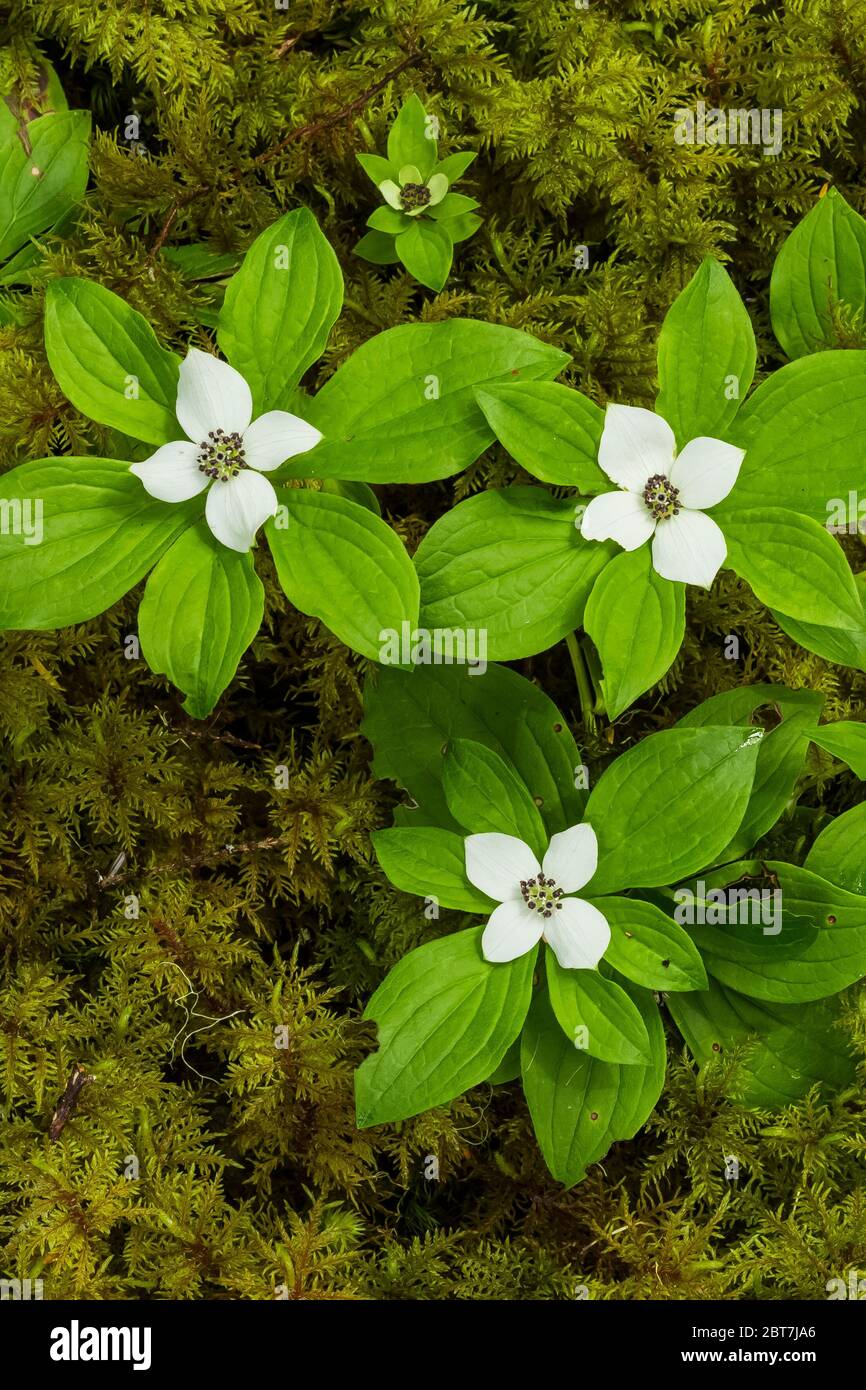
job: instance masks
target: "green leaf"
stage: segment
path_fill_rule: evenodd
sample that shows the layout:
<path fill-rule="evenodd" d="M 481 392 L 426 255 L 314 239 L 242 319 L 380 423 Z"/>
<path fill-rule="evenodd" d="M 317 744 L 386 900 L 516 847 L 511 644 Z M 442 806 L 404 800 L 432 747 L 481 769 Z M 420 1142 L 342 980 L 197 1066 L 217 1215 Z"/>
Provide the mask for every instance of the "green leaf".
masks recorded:
<path fill-rule="evenodd" d="M 400 258 L 396 250 L 395 237 L 384 232 L 375 230 L 371 230 L 364 235 L 357 244 L 354 249 L 355 254 L 374 264 L 386 265 L 399 263 Z"/>
<path fill-rule="evenodd" d="M 288 513 L 288 527 L 281 527 L 279 515 L 265 524 L 280 583 L 288 598 L 303 612 L 318 618 L 348 646 L 374 660 L 388 659 L 382 654 L 395 637 L 399 642 L 403 623 L 416 624 L 418 616 L 418 583 L 412 563 L 400 539 L 388 525 L 367 508 L 338 495 L 298 489 L 278 489 L 278 496 Z"/>
<path fill-rule="evenodd" d="M 280 218 L 255 239 L 236 274 L 229 280 L 218 322 L 218 339 L 221 350 L 252 388 L 255 416 L 273 409 L 288 409 L 290 397 L 307 368 L 323 354 L 331 328 L 341 312 L 344 282 L 336 256 L 309 209 L 300 208 Z"/>
<path fill-rule="evenodd" d="M 188 529 L 162 557 L 148 578 L 139 612 L 139 633 L 142 651 L 153 673 L 166 675 L 187 697 L 183 707 L 193 719 L 208 716 L 233 677 L 242 656 L 258 632 L 263 615 L 264 589 L 256 574 L 252 555 L 231 551 L 216 540 L 203 519 Z"/>
<path fill-rule="evenodd" d="M 499 1064 L 487 1079 L 488 1084 L 495 1085 L 506 1084 L 520 1078 L 520 1038 L 518 1037 L 512 1044 Z"/>
<path fill-rule="evenodd" d="M 788 356 L 793 359 L 837 344 L 833 324 L 834 312 L 842 302 L 861 312 L 866 302 L 866 221 L 854 211 L 836 189 L 831 188 L 793 230 L 781 247 L 773 268 L 770 287 L 770 312 L 775 335 Z"/>
<path fill-rule="evenodd" d="M 77 409 L 94 420 L 150 444 L 158 445 L 184 437 L 175 414 L 180 359 L 159 345 L 150 325 L 121 298 L 94 282 L 76 278 L 61 278 L 48 284 L 45 303 L 45 345 L 50 366 L 64 394 Z"/>
<path fill-rule="evenodd" d="M 327 437 L 299 467 L 299 476 L 355 478 L 370 482 L 419 482 L 446 477 L 467 468 L 487 448 L 493 436 L 474 398 L 474 387 L 505 377 L 531 379 L 555 376 L 569 360 L 565 354 L 517 330 L 467 319 L 454 319 L 439 323 L 403 325 L 386 331 L 365 342 L 336 372 L 310 404 L 309 418 Z"/>
<path fill-rule="evenodd" d="M 552 1009 L 571 1046 L 587 1052 L 590 1056 L 626 1065 L 649 1064 L 651 1060 L 650 1040 L 641 1014 L 624 989 L 595 970 L 567 970 L 560 966 L 552 950 L 546 949 L 547 979 Z"/>
<path fill-rule="evenodd" d="M 389 131 L 387 146 L 389 162 L 398 169 L 408 165 L 415 165 L 425 181 L 430 175 L 437 161 L 437 142 L 429 133 L 435 127 L 428 123 L 426 111 L 417 95 L 413 93 L 406 99 Z"/>
<path fill-rule="evenodd" d="M 539 811 L 526 787 L 513 770 L 498 754 L 484 744 L 471 739 L 457 738 L 448 743 L 443 763 L 443 789 L 448 807 L 454 819 L 470 833 L 497 832 L 518 837 L 532 848 L 539 859 L 543 857 L 549 838 Z"/>
<path fill-rule="evenodd" d="M 38 78 L 38 88 L 29 90 L 24 100 L 19 81 L 0 91 L 0 141 L 4 141 L 24 130 L 28 130 L 30 124 L 41 115 L 68 111 L 68 103 L 54 67 L 43 58 L 30 53 L 29 58 L 37 66 Z"/>
<path fill-rule="evenodd" d="M 38 269 L 42 265 L 44 257 L 44 246 L 35 234 L 21 249 L 0 267 L 0 286 L 30 285 L 34 283 Z M 69 235 L 75 227 L 78 209 L 74 206 L 68 210 L 50 227 L 45 230 L 44 236 L 54 238 Z"/>
<path fill-rule="evenodd" d="M 0 508 L 13 522 L 0 530 L 0 629 L 55 629 L 86 620 L 107 610 L 142 578 L 201 512 L 201 498 L 175 506 L 151 498 L 123 460 L 64 457 L 34 461 L 12 470 L 0 479 Z M 27 540 L 26 528 L 41 518 L 42 540 L 37 544 Z"/>
<path fill-rule="evenodd" d="M 862 625 L 863 611 L 857 588 L 842 549 L 824 527 L 807 516 L 800 516 L 779 507 L 735 511 L 723 524 L 728 552 L 726 566 L 748 582 L 757 597 L 770 608 L 780 609 L 803 622 L 852 630 Z"/>
<path fill-rule="evenodd" d="M 522 1082 L 539 1145 L 551 1174 L 569 1188 L 582 1179 L 588 1165 L 601 1159 L 615 1140 L 632 1137 L 654 1107 L 664 1080 L 665 1054 L 663 1029 L 651 997 L 633 995 L 647 1026 L 653 1051 L 653 1063 L 647 1067 L 636 1065 L 623 1066 L 593 1058 L 571 1045 L 554 1017 L 546 990 L 536 991 L 521 1039 Z"/>
<path fill-rule="evenodd" d="M 695 1058 L 703 1066 L 736 1047 L 746 1050 L 725 1092 L 733 1100 L 746 1106 L 779 1109 L 802 1098 L 815 1083 L 824 1083 L 832 1090 L 840 1089 L 854 1080 L 855 1066 L 843 1033 L 838 1026 L 839 1008 L 837 1000 L 822 1000 L 809 1004 L 786 1005 L 758 1002 L 712 981 L 707 991 L 671 996 L 666 1005 Z"/>
<path fill-rule="evenodd" d="M 415 219 L 411 226 L 396 237 L 395 248 L 403 265 L 420 283 L 437 292 L 443 288 L 451 268 L 453 253 L 453 244 L 445 225 L 430 221 Z"/>
<path fill-rule="evenodd" d="M 25 244 L 30 237 L 48 230 L 84 195 L 88 176 L 88 147 L 90 132 L 90 113 L 83 111 L 66 112 L 58 114 L 48 114 L 31 121 L 26 129 L 31 148 L 28 154 L 18 134 L 9 136 L 0 148 L 0 261 L 5 260 Z"/>
<path fill-rule="evenodd" d="M 458 828 L 447 807 L 442 786 L 443 752 L 450 740 L 468 738 L 493 750 L 514 769 L 538 807 L 550 836 L 581 821 L 586 795 L 575 786 L 582 757 L 559 710 L 539 688 L 508 668 L 491 665 L 482 676 L 469 674 L 465 668 L 442 666 L 419 667 L 408 673 L 380 667 L 368 681 L 365 692 L 365 718 L 361 729 L 374 747 L 373 769 L 378 777 L 394 779 L 419 805 L 418 815 L 426 821 L 454 829 Z"/>
<path fill-rule="evenodd" d="M 437 221 L 451 221 L 474 211 L 480 206 L 476 199 L 461 194 L 449 192 L 440 202 L 426 208 L 426 215 Z"/>
<path fill-rule="evenodd" d="M 584 495 L 610 490 L 610 482 L 597 463 L 599 445 L 604 423 L 604 413 L 594 403 L 577 391 L 552 381 L 497 385 L 476 391 L 476 398 L 497 438 L 520 465 L 542 481 L 575 487 Z"/>
<path fill-rule="evenodd" d="M 649 546 L 633 551 L 621 551 L 607 564 L 595 582 L 586 604 L 583 625 L 599 652 L 604 672 L 601 684 L 607 714 L 612 721 L 625 711 L 631 703 L 663 677 L 674 661 L 682 644 L 685 627 L 685 584 L 664 580 L 654 570 Z"/>
<path fill-rule="evenodd" d="M 799 779 L 804 770 L 809 740 L 818 718 L 818 708 L 806 709 L 786 720 L 762 739 L 759 749 L 752 794 L 746 814 L 735 836 L 719 857 L 726 859 L 735 858 L 751 850 L 779 820 L 791 802 Z"/>
<path fill-rule="evenodd" d="M 824 725 L 811 731 L 811 739 L 820 747 L 845 763 L 860 780 L 866 780 L 866 724 L 846 721 L 840 721 Z"/>
<path fill-rule="evenodd" d="M 238 268 L 238 255 L 233 252 L 222 252 L 214 249 L 204 242 L 162 248 L 162 257 L 186 279 L 197 282 L 220 279 L 233 274 Z"/>
<path fill-rule="evenodd" d="M 357 1125 L 361 1128 L 398 1121 L 446 1103 L 491 1075 L 520 1031 L 530 1003 L 535 950 L 508 964 L 488 964 L 480 953 L 483 928 L 479 927 L 423 945 L 402 958 L 375 992 L 363 1016 L 378 1023 L 379 1050 L 366 1058 L 356 1074 Z"/>
<path fill-rule="evenodd" d="M 606 917 L 611 928 L 611 941 L 605 953 L 605 961 L 634 983 L 651 990 L 686 991 L 706 989 L 707 976 L 699 951 L 685 931 L 654 904 L 638 899 L 607 896 L 590 900 Z"/>
<path fill-rule="evenodd" d="M 621 1069 L 619 1102 L 614 1115 L 614 1122 L 619 1139 L 632 1139 L 654 1109 L 663 1088 L 667 1061 L 665 1031 L 654 994 L 615 973 L 614 982 L 621 986 L 640 1012 L 649 1038 L 652 1061 L 648 1066 L 634 1066 Z"/>
<path fill-rule="evenodd" d="M 469 883 L 465 873 L 464 837 L 449 830 L 430 826 L 398 827 L 372 832 L 372 841 L 379 863 L 391 883 L 400 890 L 426 898 L 435 898 L 439 906 L 467 912 L 490 914 L 496 905 Z"/>
<path fill-rule="evenodd" d="M 599 866 L 586 892 L 596 895 L 631 888 L 667 885 L 709 865 L 733 837 L 746 812 L 754 776 L 760 731 L 721 728 L 671 729 L 652 734 L 622 754 L 607 768 L 591 793 L 584 817 L 593 826 L 599 841 Z"/>
<path fill-rule="evenodd" d="M 366 508 L 376 515 L 381 517 L 381 509 L 377 496 L 369 486 L 360 482 L 343 482 L 331 478 L 322 480 L 321 485 L 321 491 L 342 496 L 353 502 Z"/>
<path fill-rule="evenodd" d="M 395 237 L 414 224 L 407 214 L 389 206 L 383 206 L 374 210 L 367 220 L 367 226 Z"/>
<path fill-rule="evenodd" d="M 748 810 L 734 838 L 718 858 L 733 859 L 748 851 L 774 826 L 789 804 L 805 763 L 811 731 L 816 727 L 824 704 L 824 696 L 806 691 L 790 691 L 785 687 L 758 684 L 713 696 L 679 721 L 679 727 L 737 724 L 746 723 L 761 706 L 774 707 L 782 714 L 781 722 L 764 734 L 759 747 L 754 780 Z"/>
<path fill-rule="evenodd" d="M 448 179 L 450 185 L 460 179 L 477 157 L 477 153 L 473 151 L 462 151 L 451 154 L 437 164 L 434 170 L 435 173 L 443 173 Z"/>
<path fill-rule="evenodd" d="M 468 213 L 461 216 L 450 218 L 448 222 L 448 231 L 452 241 L 455 245 L 464 241 L 473 236 L 483 223 L 483 219 L 474 213 Z"/>
<path fill-rule="evenodd" d="M 756 348 L 754 334 L 748 313 L 730 277 L 719 262 L 708 256 L 671 306 L 663 323 L 658 345 L 658 364 L 660 389 L 655 408 L 672 426 L 680 449 L 691 439 L 701 436 L 723 438 L 751 384 L 756 364 Z"/>
<path fill-rule="evenodd" d="M 831 662 L 866 672 L 866 572 L 855 576 L 855 582 L 864 613 L 859 628 L 846 630 L 802 623 L 774 609 L 771 614 L 781 630 L 806 649 L 814 652 Z"/>
<path fill-rule="evenodd" d="M 509 660 L 543 651 L 582 624 L 585 604 L 594 583 L 616 548 L 613 543 L 584 542 L 575 524 L 574 502 L 556 499 L 539 487 L 514 487 L 478 493 L 455 506 L 430 527 L 416 553 L 415 562 L 421 586 L 423 623 L 429 628 L 462 627 L 486 632 L 487 652 L 492 659 Z"/>
<path fill-rule="evenodd" d="M 805 860 L 804 867 L 829 882 L 850 892 L 866 896 L 866 857 L 862 851 L 866 840 L 866 800 L 837 817 L 816 838 Z"/>
<path fill-rule="evenodd" d="M 724 530 L 723 518 L 728 508 L 774 508 L 780 505 L 825 524 L 836 508 L 833 503 L 844 505 L 862 475 L 862 441 L 866 431 L 866 351 L 833 351 L 802 358 L 770 374 L 740 409 L 729 435 L 730 441 L 747 451 L 733 492 L 712 513 Z"/>
<path fill-rule="evenodd" d="M 824 697 L 818 693 L 792 689 L 780 684 L 756 683 L 721 692 L 701 702 L 678 721 L 678 726 L 695 728 L 717 725 L 742 725 L 752 721 L 756 712 L 763 708 L 774 710 L 776 715 L 786 719 L 808 708 L 814 711 L 816 723 L 823 707 Z"/>
<path fill-rule="evenodd" d="M 866 899 L 837 887 L 807 869 L 776 862 L 766 862 L 765 869 L 778 880 L 782 907 L 781 929 L 774 935 L 765 935 L 752 924 L 727 921 L 722 927 L 700 924 L 691 927 L 691 933 L 702 952 L 708 972 L 727 986 L 757 999 L 786 1003 L 806 1002 L 831 995 L 860 979 L 866 972 Z"/>
<path fill-rule="evenodd" d="M 356 153 L 356 159 L 377 188 L 386 180 L 392 180 L 396 182 L 399 170 L 399 166 L 377 154 L 376 153 Z"/>

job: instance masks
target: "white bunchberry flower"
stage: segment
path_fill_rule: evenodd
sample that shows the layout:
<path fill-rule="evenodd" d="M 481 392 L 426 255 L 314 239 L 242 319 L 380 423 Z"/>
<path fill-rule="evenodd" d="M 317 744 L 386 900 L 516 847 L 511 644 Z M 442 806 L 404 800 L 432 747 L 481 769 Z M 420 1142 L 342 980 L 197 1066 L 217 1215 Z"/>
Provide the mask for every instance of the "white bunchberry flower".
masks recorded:
<path fill-rule="evenodd" d="M 170 503 L 186 501 L 209 488 L 204 511 L 210 530 L 222 544 L 238 552 L 248 552 L 262 523 L 277 511 L 277 497 L 272 484 L 263 474 L 279 467 L 285 461 L 312 448 L 322 437 L 318 430 L 292 414 L 275 409 L 253 420 L 252 393 L 243 376 L 226 362 L 192 348 L 180 368 L 175 414 L 188 439 L 165 444 L 146 460 L 131 465 L 130 471 L 140 478 L 148 494 Z"/>
<path fill-rule="evenodd" d="M 514 836 L 495 832 L 470 835 L 465 840 L 466 875 L 472 884 L 499 904 L 492 913 L 482 936 L 482 951 L 486 961 L 509 962 L 533 948 L 542 938 L 551 946 L 561 967 L 569 969 L 591 969 L 597 965 L 609 943 L 611 934 L 609 925 L 602 912 L 588 902 L 568 896 L 588 883 L 596 871 L 599 844 L 590 824 L 580 824 L 552 836 L 541 865 L 530 847 Z"/>
<path fill-rule="evenodd" d="M 703 510 L 720 502 L 733 490 L 745 451 L 715 438 L 700 436 L 689 441 L 677 456 L 674 432 L 664 418 L 646 409 L 613 404 L 607 407 L 598 460 L 600 467 L 620 490 L 603 493 L 589 501 L 582 518 L 581 533 L 587 540 L 614 540 L 629 552 L 636 549 L 652 538 L 652 562 L 657 573 L 666 579 L 709 587 L 728 555 L 722 530 Z"/>
<path fill-rule="evenodd" d="M 435 173 L 426 181 L 417 167 L 410 165 L 400 168 L 397 183 L 392 179 L 385 180 L 378 185 L 383 198 L 391 207 L 412 217 L 417 217 L 443 200 L 449 190 L 449 181 L 445 173 Z"/>

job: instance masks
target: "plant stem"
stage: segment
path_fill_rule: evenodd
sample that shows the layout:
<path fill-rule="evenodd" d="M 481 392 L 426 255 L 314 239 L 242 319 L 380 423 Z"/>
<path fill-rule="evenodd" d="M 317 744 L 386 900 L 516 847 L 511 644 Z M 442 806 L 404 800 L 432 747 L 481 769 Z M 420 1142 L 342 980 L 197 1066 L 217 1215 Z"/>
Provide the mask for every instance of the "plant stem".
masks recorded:
<path fill-rule="evenodd" d="M 586 665 L 575 634 L 569 632 L 565 638 L 575 677 L 580 701 L 583 723 L 588 732 L 596 733 L 597 723 L 594 709 L 595 701 Z"/>

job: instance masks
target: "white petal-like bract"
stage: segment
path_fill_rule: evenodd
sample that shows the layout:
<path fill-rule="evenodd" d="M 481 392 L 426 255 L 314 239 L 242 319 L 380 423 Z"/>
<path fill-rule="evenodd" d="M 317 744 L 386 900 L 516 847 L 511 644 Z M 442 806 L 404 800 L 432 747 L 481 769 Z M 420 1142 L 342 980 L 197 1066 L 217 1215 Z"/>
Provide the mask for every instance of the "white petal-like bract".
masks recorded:
<path fill-rule="evenodd" d="M 557 886 L 565 893 L 572 893 L 585 886 L 595 874 L 598 858 L 598 843 L 595 831 L 588 823 L 573 826 L 552 836 L 542 864 L 544 874 L 554 879 Z"/>
<path fill-rule="evenodd" d="M 472 884 L 495 901 L 500 903 L 520 897 L 520 881 L 535 877 L 541 868 L 530 847 L 516 837 L 497 832 L 486 832 L 468 836 L 465 840 L 466 875 Z"/>
<path fill-rule="evenodd" d="M 246 469 L 229 482 L 213 481 L 207 495 L 205 513 L 210 530 L 222 544 L 235 551 L 246 552 L 251 548 L 256 532 L 265 520 L 276 512 L 278 503 L 276 492 L 268 479 L 254 470 Z"/>
<path fill-rule="evenodd" d="M 585 539 L 601 541 L 613 539 L 628 551 L 637 549 L 646 542 L 653 533 L 656 523 L 642 496 L 627 491 L 606 492 L 592 498 L 586 507 L 581 520 L 581 534 Z"/>
<path fill-rule="evenodd" d="M 446 175 L 442 173 L 436 173 L 432 175 L 427 184 L 430 195 L 430 201 L 428 206 L 436 206 L 443 200 L 449 190 L 449 181 Z"/>
<path fill-rule="evenodd" d="M 204 442 L 212 430 L 221 429 L 227 433 L 243 434 L 252 419 L 252 396 L 249 386 L 241 374 L 228 364 L 216 357 L 192 348 L 180 367 L 176 410 L 178 421 L 190 440 L 197 444 Z"/>
<path fill-rule="evenodd" d="M 207 487 L 210 480 L 199 468 L 199 446 L 188 441 L 174 441 L 161 446 L 155 453 L 145 460 L 130 465 L 130 471 L 140 479 L 146 491 L 152 496 L 165 502 L 178 503 L 188 500 L 197 495 Z"/>
<path fill-rule="evenodd" d="M 539 913 L 528 908 L 522 899 L 502 902 L 492 913 L 482 935 L 482 954 L 487 961 L 499 963 L 511 961 L 523 955 L 539 942 L 542 935 L 544 920 Z"/>
<path fill-rule="evenodd" d="M 656 528 L 652 545 L 652 557 L 655 571 L 665 579 L 710 587 L 727 554 L 725 538 L 717 523 L 703 512 L 683 509 L 676 516 L 659 522 Z"/>
<path fill-rule="evenodd" d="M 565 969 L 594 969 L 602 957 L 610 941 L 611 933 L 607 920 L 599 909 L 584 900 L 573 898 L 562 899 L 562 908 L 545 921 L 544 935 L 553 950 L 560 965 Z"/>
<path fill-rule="evenodd" d="M 668 477 L 674 461 L 676 443 L 673 431 L 668 423 L 659 415 L 647 409 L 610 403 L 606 409 L 604 426 L 600 442 L 598 461 L 601 468 L 615 483 L 633 492 L 642 493 L 649 478 L 660 474 Z"/>
<path fill-rule="evenodd" d="M 243 448 L 246 461 L 250 467 L 260 471 L 269 471 L 278 467 L 288 459 L 312 449 L 322 438 L 320 431 L 300 418 L 284 411 L 273 410 L 255 419 L 243 435 Z"/>
<path fill-rule="evenodd" d="M 397 210 L 402 210 L 402 200 L 400 187 L 394 180 L 388 179 L 378 185 L 380 192 L 388 205 Z"/>
<path fill-rule="evenodd" d="M 702 436 L 689 441 L 676 459 L 671 470 L 670 479 L 679 492 L 679 502 L 683 508 L 702 510 L 716 505 L 728 495 L 736 482 L 745 451 L 715 438 Z"/>

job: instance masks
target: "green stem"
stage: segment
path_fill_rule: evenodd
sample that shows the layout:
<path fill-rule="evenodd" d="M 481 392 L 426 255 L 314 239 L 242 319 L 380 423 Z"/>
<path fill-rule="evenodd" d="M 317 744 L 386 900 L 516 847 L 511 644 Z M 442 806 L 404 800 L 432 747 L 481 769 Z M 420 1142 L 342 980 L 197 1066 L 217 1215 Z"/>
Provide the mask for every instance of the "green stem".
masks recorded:
<path fill-rule="evenodd" d="M 595 700 L 585 662 L 575 633 L 567 633 L 565 639 L 575 676 L 580 702 L 583 722 L 586 729 L 594 733 L 597 727 L 597 722 L 594 710 Z"/>

